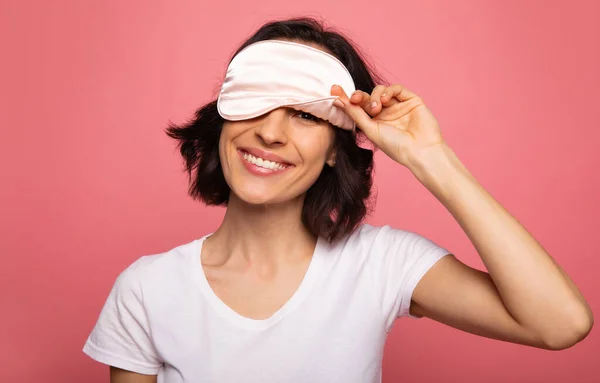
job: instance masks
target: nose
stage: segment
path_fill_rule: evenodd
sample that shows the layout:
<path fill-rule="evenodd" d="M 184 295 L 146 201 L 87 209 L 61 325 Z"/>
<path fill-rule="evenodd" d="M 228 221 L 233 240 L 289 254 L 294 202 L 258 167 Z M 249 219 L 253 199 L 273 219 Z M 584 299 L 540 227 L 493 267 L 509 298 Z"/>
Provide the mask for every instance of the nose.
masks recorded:
<path fill-rule="evenodd" d="M 289 123 L 288 112 L 286 108 L 278 108 L 266 114 L 259 124 L 256 130 L 257 135 L 263 142 L 266 146 L 281 145 L 285 145 L 287 142 L 287 126 Z"/>

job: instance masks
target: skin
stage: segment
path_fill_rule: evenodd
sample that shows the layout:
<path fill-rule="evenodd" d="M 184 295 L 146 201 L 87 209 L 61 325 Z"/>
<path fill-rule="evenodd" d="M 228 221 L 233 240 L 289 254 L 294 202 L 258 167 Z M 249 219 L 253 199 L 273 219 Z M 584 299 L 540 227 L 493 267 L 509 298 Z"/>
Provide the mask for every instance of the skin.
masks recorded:
<path fill-rule="evenodd" d="M 443 139 L 438 122 L 420 97 L 399 84 L 387 86 L 379 85 L 370 94 L 358 91 L 348 97 L 339 86 L 332 86 L 331 94 L 339 97 L 336 104 L 350 116 L 373 143 L 398 164 L 404 166 L 447 208 L 473 244 L 489 272 L 478 271 L 464 264 L 452 255 L 442 258 L 422 277 L 413 294 L 411 314 L 427 317 L 460 330 L 494 339 L 551 350 L 560 350 L 573 346 L 587 336 L 593 326 L 593 316 L 589 306 L 570 278 L 527 230 L 477 182 Z M 305 192 L 316 179 L 323 166 L 334 166 L 333 129 L 326 122 L 312 120 L 300 112 L 282 108 L 259 118 L 240 122 L 227 122 L 223 129 L 219 149 L 225 177 L 232 190 L 232 196 L 223 223 L 205 242 L 202 253 L 202 265 L 212 288 L 221 300 L 241 315 L 256 319 L 267 319 L 291 297 L 299 285 L 310 262 L 316 241 L 301 224 L 300 215 Z M 279 154 L 294 165 L 294 169 L 281 177 L 255 177 L 246 171 L 235 149 L 241 146 L 255 146 Z M 156 376 L 141 375 L 111 367 L 111 383 L 156 383 Z"/>
<path fill-rule="evenodd" d="M 110 383 L 157 383 L 157 375 L 147 375 L 136 373 L 129 371 L 110 366 Z"/>
<path fill-rule="evenodd" d="M 224 219 L 220 227 L 204 242 L 201 256 L 203 269 L 211 287 L 217 296 L 230 307 L 243 316 L 255 319 L 265 319 L 272 315 L 294 294 L 301 282 L 311 261 L 317 238 L 308 232 L 300 220 L 305 193 L 318 177 L 324 166 L 333 166 L 335 161 L 334 142 L 334 128 L 328 123 L 303 112 L 287 108 L 280 108 L 258 118 L 236 122 L 226 122 L 221 132 L 219 152 L 225 178 L 232 191 Z M 237 151 L 241 147 L 260 148 L 280 156 L 294 167 L 277 177 L 258 177 L 247 171 Z M 156 382 L 156 376 L 143 375 L 111 367 L 111 383 L 145 383 Z"/>
<path fill-rule="evenodd" d="M 377 86 L 370 95 L 359 91 L 348 98 L 339 86 L 332 87 L 332 94 L 339 96 L 338 105 L 349 114 L 372 142 L 397 163 L 408 168 L 419 181 L 447 208 L 473 244 L 489 273 L 476 270 L 462 263 L 453 256 L 443 258 L 427 272 L 415 289 L 410 311 L 414 314 L 427 317 L 461 330 L 495 339 L 552 350 L 561 350 L 572 346 L 587 336 L 593 326 L 593 316 L 589 306 L 570 278 L 527 230 L 477 182 L 443 139 L 438 123 L 421 98 L 401 85 L 393 85 L 389 87 Z"/>
<path fill-rule="evenodd" d="M 232 193 L 223 223 L 204 243 L 202 255 L 203 266 L 210 285 L 220 299 L 241 315 L 255 319 L 266 319 L 287 301 L 297 289 L 310 263 L 317 239 L 301 223 L 301 214 L 305 193 L 318 177 L 324 165 L 333 166 L 335 155 L 333 150 L 334 130 L 327 122 L 315 119 L 306 113 L 286 108 L 280 108 L 258 118 L 240 122 L 227 122 L 222 132 L 220 143 L 220 153 L 224 174 Z M 294 167 L 278 176 L 258 177 L 247 171 L 237 152 L 240 147 L 260 148 L 279 155 Z"/>

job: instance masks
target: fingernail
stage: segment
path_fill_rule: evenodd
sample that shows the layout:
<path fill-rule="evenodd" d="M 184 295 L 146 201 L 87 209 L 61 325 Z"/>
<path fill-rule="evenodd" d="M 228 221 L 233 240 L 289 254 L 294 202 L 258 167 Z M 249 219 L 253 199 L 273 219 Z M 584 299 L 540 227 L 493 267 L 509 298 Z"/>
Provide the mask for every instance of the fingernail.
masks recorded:
<path fill-rule="evenodd" d="M 385 97 L 386 95 L 385 91 L 381 96 L 381 97 Z"/>
<path fill-rule="evenodd" d="M 375 101 L 371 103 L 371 108 L 374 109 L 377 105 L 377 101 L 376 103 Z"/>
<path fill-rule="evenodd" d="M 337 106 L 337 107 L 344 108 L 344 104 L 339 99 L 335 99 L 337 100 L 334 100 L 333 104 Z"/>

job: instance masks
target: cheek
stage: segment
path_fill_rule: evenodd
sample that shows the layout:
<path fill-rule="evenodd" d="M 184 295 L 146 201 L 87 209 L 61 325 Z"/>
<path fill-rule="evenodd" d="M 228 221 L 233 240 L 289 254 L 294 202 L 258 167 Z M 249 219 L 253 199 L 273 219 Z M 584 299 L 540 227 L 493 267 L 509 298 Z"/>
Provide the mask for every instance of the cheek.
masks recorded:
<path fill-rule="evenodd" d="M 326 158 L 330 150 L 333 145 L 333 141 L 335 136 L 332 128 L 323 127 L 323 129 L 297 134 L 294 140 L 296 146 L 302 157 L 304 162 L 308 163 L 319 162 L 323 162 Z"/>
<path fill-rule="evenodd" d="M 219 150 L 219 158 L 223 173 L 226 178 L 228 178 L 230 171 L 230 167 L 231 157 L 232 153 L 230 153 L 231 146 L 231 142 L 233 138 L 232 133 L 235 133 L 233 127 L 226 124 L 224 124 L 220 134 L 218 152 Z"/>
<path fill-rule="evenodd" d="M 246 128 L 243 123 L 235 122 L 230 122 L 228 121 L 224 123 L 220 133 L 219 144 L 219 154 L 222 166 L 225 168 L 228 164 L 227 163 L 228 158 L 231 153 L 228 152 L 231 148 L 232 141 L 237 137 L 242 134 Z"/>
<path fill-rule="evenodd" d="M 224 171 L 226 170 L 227 166 L 226 153 L 227 143 L 228 139 L 224 128 L 223 128 L 220 135 L 219 144 L 219 157 L 221 165 Z"/>

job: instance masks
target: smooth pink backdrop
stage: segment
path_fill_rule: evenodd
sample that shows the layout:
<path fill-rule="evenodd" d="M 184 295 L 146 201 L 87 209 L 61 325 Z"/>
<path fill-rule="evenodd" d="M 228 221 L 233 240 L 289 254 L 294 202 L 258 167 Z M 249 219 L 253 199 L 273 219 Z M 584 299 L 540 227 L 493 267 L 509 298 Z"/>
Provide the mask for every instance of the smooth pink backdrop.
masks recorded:
<path fill-rule="evenodd" d="M 223 214 L 222 208 L 206 208 L 186 196 L 186 180 L 179 155 L 163 131 L 169 120 L 179 123 L 189 118 L 196 108 L 214 96 L 229 58 L 237 46 L 265 20 L 295 15 L 321 16 L 356 40 L 384 76 L 420 94 L 438 118 L 447 141 L 479 181 L 525 225 L 576 281 L 598 315 L 600 307 L 598 233 L 600 170 L 599 1 L 363 1 L 327 3 L 320 0 L 307 0 L 293 4 L 282 1 L 51 1 L 1 1 L 0 16 L 0 103 L 1 107 L 0 268 L 0 381 L 5 382 L 108 382 L 107 369 L 80 352 L 118 273 L 141 255 L 161 252 L 215 230 Z M 597 328 L 580 345 L 562 352 L 544 351 L 476 337 L 427 320 L 404 319 L 397 322 L 387 344 L 383 366 L 385 382 L 600 382 L 600 333 Z M 482 267 L 475 250 L 451 216 L 407 170 L 378 153 L 376 159 L 377 208 L 367 222 L 414 230 L 449 248 L 467 264 Z"/>

